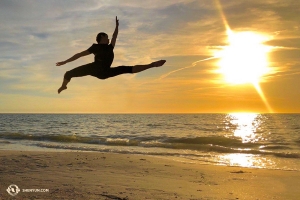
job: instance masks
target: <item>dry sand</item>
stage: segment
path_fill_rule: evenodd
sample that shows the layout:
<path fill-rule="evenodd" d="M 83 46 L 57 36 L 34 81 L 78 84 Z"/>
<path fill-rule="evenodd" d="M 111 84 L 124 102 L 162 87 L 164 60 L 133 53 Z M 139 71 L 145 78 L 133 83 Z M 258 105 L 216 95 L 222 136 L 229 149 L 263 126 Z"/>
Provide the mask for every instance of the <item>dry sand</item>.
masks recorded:
<path fill-rule="evenodd" d="M 202 199 L 218 199 L 222 200 L 227 199 L 253 200 L 258 199 L 262 200 L 281 199 L 286 200 L 295 199 L 300 199 L 300 172 L 296 171 L 289 171 L 258 169 L 254 169 L 234 167 L 203 165 L 190 163 L 186 163 L 150 156 L 106 153 L 88 152 L 38 152 L 16 151 L 0 151 L 0 199 L 98 199 L 117 200 L 126 199 L 131 200 L 154 199 L 185 199 L 189 200 Z M 15 184 L 20 188 L 21 192 L 14 197 L 10 196 L 6 190 L 10 184 Z M 23 189 L 49 189 L 49 192 L 23 192 Z"/>

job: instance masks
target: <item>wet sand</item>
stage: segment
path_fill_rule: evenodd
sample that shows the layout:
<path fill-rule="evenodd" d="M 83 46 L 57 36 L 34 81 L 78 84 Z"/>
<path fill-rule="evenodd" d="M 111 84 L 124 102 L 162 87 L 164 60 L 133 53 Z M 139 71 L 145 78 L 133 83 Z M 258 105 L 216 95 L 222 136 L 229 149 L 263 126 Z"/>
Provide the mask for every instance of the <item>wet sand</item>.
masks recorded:
<path fill-rule="evenodd" d="M 2 150 L 0 154 L 0 199 L 105 199 L 109 200 L 176 199 L 194 200 L 199 199 L 230 199 L 253 200 L 258 199 L 262 200 L 279 199 L 285 200 L 290 199 L 300 199 L 300 172 L 296 171 L 269 170 L 263 169 L 253 169 L 237 167 L 215 166 L 180 162 L 162 158 L 140 155 L 87 152 L 44 152 L 10 151 Z M 13 198 L 6 190 L 10 184 L 15 184 L 20 188 L 20 192 Z M 23 192 L 23 189 L 47 189 L 39 192 Z"/>

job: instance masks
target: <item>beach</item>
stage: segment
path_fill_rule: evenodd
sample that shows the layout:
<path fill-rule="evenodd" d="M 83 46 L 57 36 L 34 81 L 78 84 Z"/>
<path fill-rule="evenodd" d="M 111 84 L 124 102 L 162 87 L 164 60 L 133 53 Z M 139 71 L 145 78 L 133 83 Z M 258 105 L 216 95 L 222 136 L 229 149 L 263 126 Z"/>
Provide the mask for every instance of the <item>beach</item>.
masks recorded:
<path fill-rule="evenodd" d="M 1 176 L 0 189 L 0 199 L 7 199 L 120 199 L 128 199 L 132 200 L 147 199 L 241 199 L 298 199 L 300 195 L 300 172 L 279 170 L 220 166 L 183 162 L 166 158 L 145 155 L 123 154 L 96 152 L 75 152 L 11 151 L 2 150 L 0 154 L 0 172 Z M 21 191 L 15 196 L 10 196 L 6 190 L 12 184 L 16 184 Z"/>

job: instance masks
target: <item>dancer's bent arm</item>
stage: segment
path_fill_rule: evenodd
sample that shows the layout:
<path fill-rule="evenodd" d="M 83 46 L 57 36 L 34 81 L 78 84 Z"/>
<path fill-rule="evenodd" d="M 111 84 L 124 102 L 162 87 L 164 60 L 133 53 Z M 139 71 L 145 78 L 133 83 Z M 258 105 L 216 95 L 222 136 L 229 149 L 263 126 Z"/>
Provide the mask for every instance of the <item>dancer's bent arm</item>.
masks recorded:
<path fill-rule="evenodd" d="M 116 23 L 115 32 L 114 30 L 113 36 L 111 42 L 111 44 L 114 48 L 118 34 L 118 32 L 119 20 L 117 19 L 117 15 L 116 17 Z"/>
<path fill-rule="evenodd" d="M 65 64 L 69 62 L 71 62 L 81 57 L 91 54 L 89 51 L 86 50 L 82 52 L 76 54 L 70 58 L 64 61 L 58 62 L 57 61 L 56 66 L 64 65 Z"/>

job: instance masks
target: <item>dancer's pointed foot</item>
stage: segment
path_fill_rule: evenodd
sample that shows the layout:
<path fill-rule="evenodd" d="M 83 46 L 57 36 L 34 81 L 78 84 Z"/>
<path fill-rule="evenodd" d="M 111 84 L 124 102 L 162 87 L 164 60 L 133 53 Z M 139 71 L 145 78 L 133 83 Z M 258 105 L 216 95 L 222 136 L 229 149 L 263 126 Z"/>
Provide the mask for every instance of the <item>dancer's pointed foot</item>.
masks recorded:
<path fill-rule="evenodd" d="M 152 61 L 151 66 L 155 67 L 159 67 L 163 65 L 165 65 L 163 64 L 167 61 L 165 60 L 158 60 L 160 61 L 153 62 Z"/>
<path fill-rule="evenodd" d="M 60 92 L 68 88 L 65 86 L 61 86 L 58 90 L 58 94 L 60 94 Z"/>

